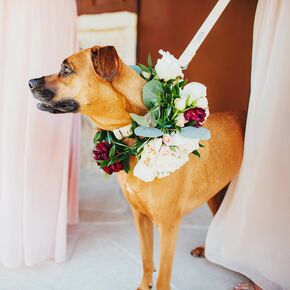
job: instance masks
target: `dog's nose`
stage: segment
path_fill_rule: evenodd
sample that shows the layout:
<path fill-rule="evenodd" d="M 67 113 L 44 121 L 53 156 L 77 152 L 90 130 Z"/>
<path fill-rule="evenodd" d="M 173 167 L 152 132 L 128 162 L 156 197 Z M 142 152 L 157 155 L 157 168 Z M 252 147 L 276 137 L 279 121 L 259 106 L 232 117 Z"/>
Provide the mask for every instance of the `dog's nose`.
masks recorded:
<path fill-rule="evenodd" d="M 29 84 L 30 89 L 33 89 L 40 85 L 44 85 L 44 77 L 40 77 L 42 78 L 38 78 L 29 80 L 28 84 Z"/>

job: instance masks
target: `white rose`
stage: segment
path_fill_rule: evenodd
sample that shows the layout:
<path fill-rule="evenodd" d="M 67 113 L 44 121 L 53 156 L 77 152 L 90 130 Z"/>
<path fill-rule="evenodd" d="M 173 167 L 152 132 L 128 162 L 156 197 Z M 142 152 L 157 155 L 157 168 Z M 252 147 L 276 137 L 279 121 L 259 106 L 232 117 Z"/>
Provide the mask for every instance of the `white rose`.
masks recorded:
<path fill-rule="evenodd" d="M 200 98 L 196 101 L 196 105 L 197 107 L 205 109 L 208 108 L 208 99 L 206 97 L 202 97 Z"/>
<path fill-rule="evenodd" d="M 174 105 L 177 110 L 182 111 L 186 108 L 186 98 L 176 98 L 174 101 Z"/>
<path fill-rule="evenodd" d="M 164 50 L 159 50 L 159 52 L 162 56 L 162 58 L 158 59 L 155 68 L 155 70 L 159 78 L 164 80 L 165 81 L 169 81 L 169 80 L 177 78 L 178 76 L 183 77 L 183 74 L 179 63 L 177 59 L 172 55 L 168 52 L 162 51 Z"/>
<path fill-rule="evenodd" d="M 183 113 L 179 113 L 176 118 L 175 121 L 177 126 L 182 127 L 184 127 L 184 124 L 187 122 L 185 118 Z"/>
<path fill-rule="evenodd" d="M 195 82 L 193 82 L 184 86 L 183 90 L 181 92 L 181 96 L 185 98 L 188 98 L 188 105 L 190 105 L 195 101 L 203 97 L 206 97 L 206 86 L 203 85 L 203 84 Z"/>

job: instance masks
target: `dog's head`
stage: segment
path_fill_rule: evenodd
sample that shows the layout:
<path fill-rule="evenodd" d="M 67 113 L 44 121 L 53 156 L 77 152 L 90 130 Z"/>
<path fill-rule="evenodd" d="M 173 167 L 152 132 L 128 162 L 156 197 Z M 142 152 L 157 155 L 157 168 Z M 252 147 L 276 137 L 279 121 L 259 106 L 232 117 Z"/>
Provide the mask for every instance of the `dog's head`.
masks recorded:
<path fill-rule="evenodd" d="M 110 46 L 102 47 L 96 46 L 92 48 L 83 50 L 69 57 L 63 61 L 59 73 L 35 79 L 29 80 L 29 86 L 34 97 L 39 100 L 38 109 L 52 113 L 61 113 L 80 112 L 89 116 L 94 120 L 98 127 L 109 130 L 126 125 L 130 122 L 129 112 L 142 110 L 142 105 L 138 104 L 134 107 L 134 101 L 130 103 L 130 97 L 126 96 L 132 94 L 136 90 L 135 95 L 140 93 L 140 89 L 144 83 L 141 77 L 123 63 L 120 59 L 114 47 Z M 139 83 L 139 85 L 132 86 L 132 82 Z"/>

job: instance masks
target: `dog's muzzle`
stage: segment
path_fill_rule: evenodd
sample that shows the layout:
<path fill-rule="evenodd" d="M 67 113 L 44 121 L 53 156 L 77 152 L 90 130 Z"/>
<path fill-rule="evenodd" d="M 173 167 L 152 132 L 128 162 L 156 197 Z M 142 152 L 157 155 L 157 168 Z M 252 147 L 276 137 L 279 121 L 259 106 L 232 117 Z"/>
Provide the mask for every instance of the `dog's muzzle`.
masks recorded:
<path fill-rule="evenodd" d="M 56 114 L 59 113 L 68 113 L 77 112 L 79 108 L 79 104 L 75 101 L 71 99 L 56 101 L 55 103 L 53 100 L 54 95 L 55 97 L 55 93 L 45 87 L 45 79 L 46 78 L 42 77 L 41 78 L 31 79 L 28 83 L 31 91 L 33 95 L 36 99 L 40 101 L 41 102 L 37 104 L 37 108 L 42 111 L 45 111 Z"/>
<path fill-rule="evenodd" d="M 54 94 L 52 91 L 45 88 L 45 81 L 44 77 L 40 77 L 42 78 L 31 79 L 28 83 L 31 91 L 34 97 L 39 100 L 42 101 L 46 102 L 51 100 L 54 96 Z"/>

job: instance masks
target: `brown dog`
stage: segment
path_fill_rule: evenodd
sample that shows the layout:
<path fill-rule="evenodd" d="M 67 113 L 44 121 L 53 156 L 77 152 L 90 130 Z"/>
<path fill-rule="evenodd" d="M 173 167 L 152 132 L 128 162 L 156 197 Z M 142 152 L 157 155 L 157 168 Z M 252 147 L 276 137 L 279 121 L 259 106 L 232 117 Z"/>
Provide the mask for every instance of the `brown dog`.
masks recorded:
<path fill-rule="evenodd" d="M 154 271 L 153 256 L 153 223 L 157 224 L 160 231 L 160 265 L 157 286 L 157 290 L 169 290 L 172 266 L 179 226 L 183 216 L 208 201 L 213 213 L 217 210 L 221 201 L 214 196 L 227 186 L 237 172 L 241 164 L 243 148 L 243 119 L 240 114 L 230 113 L 214 113 L 208 119 L 205 125 L 212 133 L 211 140 L 202 143 L 206 146 L 200 149 L 201 155 L 200 159 L 193 155 L 185 165 L 167 177 L 147 183 L 130 174 L 123 172 L 117 174 L 120 184 L 126 198 L 130 204 L 134 215 L 137 229 L 140 237 L 144 272 L 142 281 L 138 289 L 149 290 L 152 283 L 152 275 Z M 113 47 L 95 47 L 83 50 L 68 58 L 63 63 L 60 73 L 38 79 L 31 80 L 29 84 L 34 96 L 42 102 L 38 105 L 39 109 L 53 113 L 80 112 L 90 117 L 100 129 L 111 130 L 122 127 L 131 123 L 130 113 L 141 115 L 146 114 L 146 109 L 142 101 L 142 88 L 145 82 L 141 77 L 121 61 Z M 131 169 L 137 162 L 133 157 L 130 161 Z"/>

